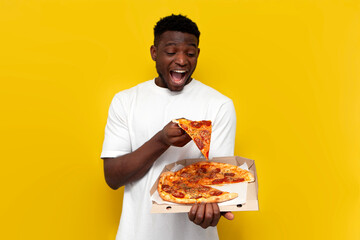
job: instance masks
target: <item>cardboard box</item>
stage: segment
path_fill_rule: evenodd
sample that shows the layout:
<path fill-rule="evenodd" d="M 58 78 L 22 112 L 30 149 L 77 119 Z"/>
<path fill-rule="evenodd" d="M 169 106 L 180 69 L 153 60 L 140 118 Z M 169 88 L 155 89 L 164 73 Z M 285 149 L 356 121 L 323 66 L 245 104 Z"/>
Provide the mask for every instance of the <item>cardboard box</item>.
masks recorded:
<path fill-rule="evenodd" d="M 221 211 L 259 211 L 258 202 L 258 182 L 256 169 L 255 165 L 254 160 L 244 158 L 237 156 L 233 157 L 219 157 L 211 159 L 211 161 L 216 162 L 228 163 L 234 165 L 239 166 L 246 162 L 250 172 L 252 172 L 255 178 L 255 181 L 251 183 L 248 183 L 247 190 L 247 194 L 246 203 L 244 204 L 225 206 L 219 206 Z M 169 203 L 170 204 L 158 204 L 153 201 L 152 204 L 151 213 L 170 213 L 189 212 L 192 205 L 177 205 Z M 204 158 L 197 159 L 188 159 L 180 160 L 175 163 L 170 164 L 165 166 L 162 172 L 169 171 L 177 164 L 181 164 L 186 166 L 199 161 L 204 161 Z M 150 191 L 150 196 L 157 190 L 158 180 L 157 180 L 152 187 Z"/>

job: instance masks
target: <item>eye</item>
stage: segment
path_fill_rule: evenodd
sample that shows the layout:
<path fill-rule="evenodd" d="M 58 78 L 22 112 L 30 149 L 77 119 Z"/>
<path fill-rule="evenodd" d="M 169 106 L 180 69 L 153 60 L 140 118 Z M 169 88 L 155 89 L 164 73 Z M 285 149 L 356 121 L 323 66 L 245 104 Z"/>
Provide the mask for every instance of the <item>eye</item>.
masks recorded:
<path fill-rule="evenodd" d="M 193 57 L 195 56 L 195 53 L 190 52 L 186 54 L 188 55 L 186 56 Z"/>
<path fill-rule="evenodd" d="M 175 52 L 167 52 L 165 53 L 169 56 L 175 55 Z"/>

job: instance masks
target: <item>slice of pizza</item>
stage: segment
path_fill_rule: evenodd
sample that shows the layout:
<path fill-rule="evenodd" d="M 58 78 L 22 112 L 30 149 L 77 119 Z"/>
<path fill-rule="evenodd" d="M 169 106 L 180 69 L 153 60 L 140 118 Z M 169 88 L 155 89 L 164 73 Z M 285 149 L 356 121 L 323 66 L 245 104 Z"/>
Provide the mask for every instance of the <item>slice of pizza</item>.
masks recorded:
<path fill-rule="evenodd" d="M 192 138 L 192 139 L 200 150 L 207 160 L 209 160 L 209 153 L 211 136 L 212 128 L 211 121 L 207 120 L 197 121 L 193 121 L 183 118 L 179 118 L 181 119 L 176 119 L 172 121 L 176 123 Z"/>

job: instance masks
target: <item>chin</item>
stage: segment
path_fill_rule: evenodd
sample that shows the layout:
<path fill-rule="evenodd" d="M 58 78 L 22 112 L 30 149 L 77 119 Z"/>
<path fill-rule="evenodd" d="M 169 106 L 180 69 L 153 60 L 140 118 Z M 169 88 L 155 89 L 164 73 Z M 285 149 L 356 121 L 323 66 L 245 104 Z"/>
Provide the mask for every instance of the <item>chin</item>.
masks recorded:
<path fill-rule="evenodd" d="M 176 91 L 181 91 L 192 79 L 190 78 L 188 78 L 180 84 L 177 84 L 170 80 L 171 82 L 172 83 L 167 85 L 172 87 L 168 89 L 171 89 L 169 90 Z"/>

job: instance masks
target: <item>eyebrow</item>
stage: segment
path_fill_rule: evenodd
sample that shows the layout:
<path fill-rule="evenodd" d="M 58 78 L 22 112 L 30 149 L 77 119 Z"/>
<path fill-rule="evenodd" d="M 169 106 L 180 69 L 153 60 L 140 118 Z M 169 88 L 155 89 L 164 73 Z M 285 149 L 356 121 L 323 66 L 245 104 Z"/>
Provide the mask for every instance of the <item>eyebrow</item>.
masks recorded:
<path fill-rule="evenodd" d="M 170 46 L 175 46 L 178 44 L 174 42 L 168 42 L 170 43 L 166 43 L 165 46 L 165 47 Z M 195 43 L 191 43 L 186 45 L 191 46 L 192 46 L 196 48 L 197 48 L 197 45 Z"/>

